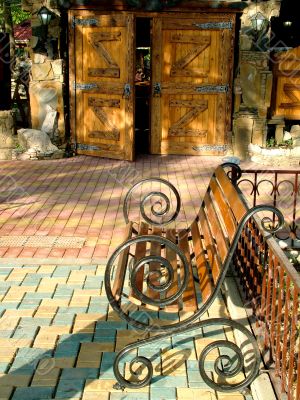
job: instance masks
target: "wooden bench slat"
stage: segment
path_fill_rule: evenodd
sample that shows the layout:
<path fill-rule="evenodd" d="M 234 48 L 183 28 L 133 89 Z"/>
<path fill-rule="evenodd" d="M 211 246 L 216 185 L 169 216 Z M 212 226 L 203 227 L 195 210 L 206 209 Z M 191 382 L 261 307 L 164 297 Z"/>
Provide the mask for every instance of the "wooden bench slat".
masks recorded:
<path fill-rule="evenodd" d="M 205 250 L 206 250 L 209 263 L 214 282 L 216 282 L 219 276 L 221 264 L 218 256 L 218 252 L 216 244 L 212 236 L 205 212 L 202 206 L 199 213 L 199 227 L 203 236 L 205 239 Z"/>
<path fill-rule="evenodd" d="M 158 242 L 151 242 L 150 253 L 152 255 L 160 256 L 161 254 L 161 244 Z M 146 295 L 151 298 L 156 299 L 160 299 L 160 293 L 155 291 L 150 288 L 147 288 L 147 291 Z M 159 262 L 151 262 L 149 266 L 149 273 L 152 272 L 159 271 L 161 267 Z M 155 285 L 159 285 L 161 280 L 154 275 L 150 275 L 150 279 L 151 283 Z M 153 229 L 151 233 L 153 235 L 161 236 L 162 232 L 161 228 L 157 227 L 153 227 Z M 157 310 L 160 308 L 152 305 L 147 305 L 147 309 L 148 308 L 155 310 Z"/>
<path fill-rule="evenodd" d="M 241 222 L 240 221 L 246 212 L 247 208 L 236 189 L 228 178 L 226 174 L 223 169 L 220 167 L 217 169 L 215 174 L 220 184 L 225 195 L 229 205 L 232 210 L 234 215 L 237 220 L 237 222 Z"/>
<path fill-rule="evenodd" d="M 198 225 L 196 221 L 194 221 L 191 226 L 191 230 L 194 249 L 195 257 L 197 268 L 200 289 L 202 297 L 202 301 L 205 302 L 210 295 L 212 291 L 212 284 L 211 280 L 207 266 L 207 261 L 206 257 L 205 252 L 201 238 Z"/>
<path fill-rule="evenodd" d="M 170 263 L 173 269 L 174 275 L 174 279 L 172 284 L 170 288 L 167 293 L 167 297 L 170 297 L 175 294 L 178 290 L 178 280 L 181 278 L 178 274 L 178 267 L 176 254 L 173 250 L 168 247 L 166 247 L 166 257 L 167 259 Z M 179 298 L 177 301 L 165 307 L 165 311 L 170 312 L 177 312 L 181 307 L 181 301 Z M 167 229 L 166 234 L 166 238 L 171 241 L 175 243 L 176 243 L 176 230 L 174 229 Z"/>
<path fill-rule="evenodd" d="M 146 252 L 147 243 L 145 242 L 141 242 L 143 243 L 138 243 L 136 244 L 135 255 L 135 262 L 136 262 L 145 256 Z M 145 268 L 141 267 L 136 276 L 136 286 L 138 290 L 142 292 L 143 291 L 144 275 L 144 269 Z M 144 222 L 141 222 L 139 226 L 138 235 L 139 236 L 148 234 L 149 226 L 149 225 Z M 140 299 L 137 298 L 132 290 L 130 290 L 129 299 L 136 304 L 140 305 L 141 303 Z"/>
<path fill-rule="evenodd" d="M 213 176 L 210 183 L 210 188 L 212 192 L 218 207 L 219 207 L 221 213 L 222 213 L 225 226 L 226 229 L 230 240 L 231 243 L 232 241 L 234 236 L 237 228 L 237 225 L 230 208 L 224 197 L 224 193 L 222 191 L 215 178 Z"/>
<path fill-rule="evenodd" d="M 218 250 L 220 257 L 223 263 L 228 251 L 228 241 L 227 244 L 223 231 L 222 224 L 224 225 L 221 214 L 214 208 L 213 202 L 208 191 L 204 198 L 205 209 L 213 238 L 218 241 Z"/>
<path fill-rule="evenodd" d="M 189 265 L 189 276 L 188 285 L 182 296 L 183 302 L 183 311 L 195 311 L 198 309 L 197 304 L 197 300 L 194 283 L 192 267 L 191 265 L 190 252 L 188 240 L 188 235 L 185 229 L 184 231 L 179 231 L 178 234 L 179 248 L 182 250 L 186 257 Z M 183 280 L 183 269 L 181 269 L 181 276 Z"/>
<path fill-rule="evenodd" d="M 129 247 L 127 247 L 120 255 L 118 262 L 118 264 L 114 275 L 114 279 L 112 289 L 112 293 L 114 297 L 115 297 L 118 301 L 120 297 L 123 290 L 124 282 L 125 278 L 129 252 Z M 131 236 L 133 223 L 129 222 L 126 227 L 124 241 L 128 240 Z"/>

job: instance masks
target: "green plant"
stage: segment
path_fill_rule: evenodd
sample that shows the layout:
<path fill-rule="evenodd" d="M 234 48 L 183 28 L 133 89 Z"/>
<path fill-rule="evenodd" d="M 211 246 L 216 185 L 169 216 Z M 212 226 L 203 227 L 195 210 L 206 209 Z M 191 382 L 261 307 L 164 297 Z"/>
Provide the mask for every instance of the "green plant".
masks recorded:
<path fill-rule="evenodd" d="M 30 13 L 23 10 L 22 10 L 21 6 L 20 6 L 16 4 L 12 4 L 11 6 L 11 10 L 12 14 L 13 24 L 19 24 L 26 20 L 30 18 L 31 14 Z"/>
<path fill-rule="evenodd" d="M 24 150 L 24 148 L 22 147 L 18 141 L 16 141 L 15 145 L 15 149 L 18 151 L 23 152 Z"/>
<path fill-rule="evenodd" d="M 275 147 L 277 146 L 277 142 L 275 138 L 271 138 L 267 139 L 266 143 L 266 147 Z"/>

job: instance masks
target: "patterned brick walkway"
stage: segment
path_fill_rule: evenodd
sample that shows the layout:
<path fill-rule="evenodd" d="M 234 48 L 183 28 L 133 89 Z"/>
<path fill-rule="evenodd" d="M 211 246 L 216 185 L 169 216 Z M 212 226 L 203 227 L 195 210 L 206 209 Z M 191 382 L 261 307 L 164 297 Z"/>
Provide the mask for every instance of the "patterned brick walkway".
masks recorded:
<path fill-rule="evenodd" d="M 245 397 L 239 393 L 223 394 L 211 391 L 202 380 L 197 367 L 199 354 L 212 335 L 216 338 L 225 338 L 228 332 L 200 332 L 189 342 L 185 336 L 164 341 L 159 347 L 140 349 L 140 355 L 150 355 L 154 364 L 154 379 L 149 387 L 134 391 L 117 392 L 113 388 L 114 379 L 112 369 L 115 352 L 138 335 L 116 316 L 108 306 L 103 284 L 104 260 L 121 240 L 124 227 L 122 212 L 122 198 L 133 183 L 144 177 L 160 176 L 167 179 L 177 187 L 182 198 L 182 210 L 178 218 L 180 224 L 185 225 L 194 219 L 212 172 L 223 159 L 216 157 L 142 156 L 135 163 L 131 163 L 88 157 L 81 157 L 52 161 L 26 162 L 1 162 L 0 193 L 0 400 L 41 400 L 48 399 L 117 400 L 121 399 L 156 400 L 228 400 L 252 400 L 251 394 Z M 224 316 L 228 314 L 224 301 L 220 297 L 210 310 L 210 316 Z"/>
<path fill-rule="evenodd" d="M 211 173 L 221 161 L 221 157 L 210 157 L 144 156 L 132 163 L 82 156 L 69 159 L 51 161 L 25 162 L 1 162 L 0 189 L 0 257 L 12 259 L 17 258 L 52 258 L 70 260 L 75 258 L 95 261 L 99 262 L 107 256 L 121 239 L 124 228 L 121 201 L 132 184 L 145 177 L 159 176 L 167 179 L 177 187 L 182 198 L 183 206 L 178 221 L 192 221 L 199 207 L 201 197 L 205 191 Z"/>
<path fill-rule="evenodd" d="M 70 263 L 75 259 L 79 262 L 102 262 L 122 240 L 125 225 L 122 210 L 123 199 L 128 190 L 134 183 L 143 178 L 160 177 L 169 180 L 179 191 L 182 201 L 182 208 L 177 220 L 184 226 L 191 223 L 198 211 L 201 199 L 205 192 L 210 177 L 216 166 L 222 162 L 222 157 L 162 156 L 145 156 L 140 157 L 133 163 L 83 156 L 61 160 L 29 162 L 0 162 L 1 169 L 0 180 L 0 257 L 9 261 L 19 259 L 24 262 L 31 260 L 38 262 L 50 261 Z M 241 168 L 261 168 L 261 166 L 243 162 Z"/>
<path fill-rule="evenodd" d="M 18 268 L 8 264 L 0 269 L 0 400 L 80 399 L 85 400 L 197 400 L 253 400 L 251 395 L 244 396 L 238 393 L 222 394 L 209 389 L 200 377 L 197 360 L 202 349 L 212 338 L 225 339 L 231 333 L 219 330 L 197 332 L 191 341 L 190 334 L 165 341 L 154 347 L 148 346 L 138 351 L 140 355 L 150 356 L 154 366 L 154 375 L 151 385 L 139 390 L 126 390 L 122 392 L 112 389 L 115 382 L 112 368 L 115 352 L 138 337 L 138 333 L 128 329 L 126 323 L 118 319 L 117 315 L 109 309 L 103 286 L 104 265 L 73 266 L 65 265 L 26 265 Z M 221 297 L 214 302 L 209 312 L 212 317 L 229 315 Z"/>

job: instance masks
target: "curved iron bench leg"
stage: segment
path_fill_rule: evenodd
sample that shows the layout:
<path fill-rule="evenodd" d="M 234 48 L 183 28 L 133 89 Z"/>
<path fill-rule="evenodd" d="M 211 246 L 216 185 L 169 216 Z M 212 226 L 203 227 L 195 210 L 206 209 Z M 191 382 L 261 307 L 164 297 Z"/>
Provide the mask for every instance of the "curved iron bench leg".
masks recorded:
<path fill-rule="evenodd" d="M 136 381 L 131 381 L 123 376 L 120 370 L 120 365 L 124 357 L 128 355 L 132 350 L 136 350 L 143 346 L 155 343 L 174 335 L 180 334 L 210 326 L 226 326 L 239 331 L 246 337 L 247 353 L 247 361 L 252 360 L 251 365 L 245 365 L 245 356 L 239 346 L 235 343 L 228 340 L 217 340 L 207 345 L 203 350 L 199 359 L 199 372 L 204 382 L 211 388 L 218 391 L 225 392 L 241 391 L 251 384 L 258 374 L 260 361 L 261 361 L 259 348 L 255 338 L 244 326 L 237 322 L 229 319 L 221 318 L 213 318 L 192 324 L 187 327 L 182 327 L 177 329 L 171 333 L 166 333 L 152 337 L 130 344 L 125 347 L 118 353 L 114 362 L 114 372 L 118 382 L 114 386 L 115 389 L 123 389 L 128 388 L 135 389 L 143 387 L 149 384 L 153 376 L 153 367 L 150 359 L 142 356 L 136 356 L 130 361 L 129 368 L 131 374 L 135 376 Z M 208 355 L 211 351 L 221 348 L 229 349 L 233 353 L 232 357 L 227 354 L 219 355 L 214 362 L 214 371 L 218 378 L 221 378 L 219 382 L 212 380 L 206 370 L 205 362 Z M 235 377 L 247 369 L 248 374 L 244 380 L 234 383 L 229 383 L 224 380 Z M 146 369 L 146 375 L 140 380 L 138 380 L 139 372 L 134 371 L 133 367 L 138 364 Z M 251 351 L 248 347 L 251 346 Z"/>

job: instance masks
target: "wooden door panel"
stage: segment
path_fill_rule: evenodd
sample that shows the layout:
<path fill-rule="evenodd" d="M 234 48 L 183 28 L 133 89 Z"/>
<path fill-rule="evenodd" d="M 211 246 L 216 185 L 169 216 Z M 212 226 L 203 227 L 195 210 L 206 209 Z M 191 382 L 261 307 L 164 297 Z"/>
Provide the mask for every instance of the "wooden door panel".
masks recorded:
<path fill-rule="evenodd" d="M 170 42 L 179 44 L 184 51 L 182 55 L 177 55 L 178 58 L 175 60 L 171 66 L 170 75 L 172 77 L 181 76 L 188 77 L 190 76 L 203 78 L 207 78 L 209 73 L 209 67 L 208 63 L 204 61 L 205 57 L 205 54 L 201 55 L 211 44 L 211 40 L 210 36 L 196 37 L 191 35 L 187 35 L 182 33 L 171 34 Z M 201 59 L 202 58 L 204 62 L 199 62 Z"/>
<path fill-rule="evenodd" d="M 276 116 L 281 116 L 287 119 L 300 119 L 300 46 L 298 47 L 278 54 L 274 56 L 273 72 L 274 76 L 273 99 L 272 103 L 273 115 Z"/>
<path fill-rule="evenodd" d="M 93 12 L 92 17 L 90 13 L 81 11 L 75 18 L 75 77 L 76 82 L 74 87 L 76 103 L 75 118 L 75 139 L 78 153 L 120 159 L 133 160 L 133 133 L 134 129 L 133 122 L 133 96 L 132 91 L 133 85 L 134 39 L 134 33 L 133 14 L 115 14 L 103 15 Z"/>
<path fill-rule="evenodd" d="M 227 143 L 227 132 L 230 128 L 232 64 L 233 51 L 234 17 L 228 14 L 214 15 L 206 14 L 201 17 L 195 15 L 194 18 L 181 17 L 177 19 L 165 17 L 157 18 L 153 21 L 153 55 L 154 63 L 152 72 L 153 90 L 159 83 L 161 91 L 152 98 L 152 106 L 155 111 L 152 115 L 151 136 L 151 153 L 174 154 L 224 154 Z M 154 62 L 160 59 L 160 66 Z"/>
<path fill-rule="evenodd" d="M 208 109 L 208 100 L 197 100 L 193 99 L 189 100 L 185 99 L 170 99 L 169 103 L 170 113 L 174 110 L 173 115 L 175 122 L 170 121 L 170 127 L 168 133 L 169 136 L 175 136 L 177 137 L 182 136 L 186 137 L 190 136 L 195 137 L 207 137 L 207 129 L 201 129 L 203 126 L 203 117 L 202 113 Z M 185 113 L 182 112 L 183 109 L 187 109 Z"/>

